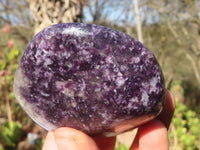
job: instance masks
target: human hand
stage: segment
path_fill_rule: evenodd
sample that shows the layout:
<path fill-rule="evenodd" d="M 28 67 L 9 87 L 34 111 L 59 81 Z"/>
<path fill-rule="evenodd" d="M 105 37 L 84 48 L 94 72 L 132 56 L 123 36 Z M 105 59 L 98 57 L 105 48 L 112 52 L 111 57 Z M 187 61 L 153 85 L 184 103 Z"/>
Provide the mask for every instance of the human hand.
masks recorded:
<path fill-rule="evenodd" d="M 138 131 L 132 144 L 130 150 L 167 150 L 169 149 L 168 138 L 168 134 L 167 130 L 169 127 L 175 108 L 175 102 L 172 96 L 169 91 L 166 91 L 166 98 L 164 107 L 162 111 L 159 116 L 155 119 L 143 125 L 138 128 Z M 53 131 L 48 132 L 44 145 L 42 150 L 114 150 L 115 143 L 116 139 L 116 137 L 102 137 L 104 136 L 93 137 L 93 138 L 78 130 L 66 127 L 62 127 Z"/>

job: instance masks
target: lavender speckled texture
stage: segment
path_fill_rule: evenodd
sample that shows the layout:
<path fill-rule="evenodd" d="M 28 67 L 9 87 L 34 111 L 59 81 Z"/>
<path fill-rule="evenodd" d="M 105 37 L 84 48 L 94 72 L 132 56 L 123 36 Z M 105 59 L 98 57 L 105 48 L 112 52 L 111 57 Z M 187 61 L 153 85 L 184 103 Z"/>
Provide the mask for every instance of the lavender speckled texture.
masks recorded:
<path fill-rule="evenodd" d="M 16 97 L 20 104 L 33 120 L 49 131 L 50 130 L 65 126 L 75 128 L 91 135 L 100 134 L 119 133 L 128 130 L 154 118 L 161 111 L 164 99 L 164 83 L 162 74 L 158 63 L 152 52 L 135 39 L 121 32 L 105 27 L 96 25 L 76 23 L 59 24 L 48 27 L 36 35 L 28 45 L 16 72 L 14 84 L 14 90 Z"/>

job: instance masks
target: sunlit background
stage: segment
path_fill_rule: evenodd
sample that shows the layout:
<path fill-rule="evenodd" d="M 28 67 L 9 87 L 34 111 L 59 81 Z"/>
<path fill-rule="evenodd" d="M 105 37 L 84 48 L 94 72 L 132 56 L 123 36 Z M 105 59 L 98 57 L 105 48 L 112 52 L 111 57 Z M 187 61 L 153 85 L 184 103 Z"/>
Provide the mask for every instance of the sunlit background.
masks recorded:
<path fill-rule="evenodd" d="M 14 75 L 20 59 L 28 43 L 34 35 L 46 27 L 53 24 L 67 22 L 80 22 L 97 24 L 109 27 L 125 32 L 143 43 L 152 51 L 153 51 L 159 62 L 164 74 L 166 87 L 173 93 L 176 99 L 176 110 L 169 131 L 170 150 L 200 150 L 200 48 L 200 0 L 104 0 L 0 0 L 0 150 L 40 150 L 47 132 L 38 126 L 26 115 L 17 102 L 13 93 L 13 83 Z M 133 139 L 134 131 L 129 134 L 122 135 L 124 138 L 118 138 L 116 146 L 116 150 L 127 150 L 130 145 L 130 139 Z"/>

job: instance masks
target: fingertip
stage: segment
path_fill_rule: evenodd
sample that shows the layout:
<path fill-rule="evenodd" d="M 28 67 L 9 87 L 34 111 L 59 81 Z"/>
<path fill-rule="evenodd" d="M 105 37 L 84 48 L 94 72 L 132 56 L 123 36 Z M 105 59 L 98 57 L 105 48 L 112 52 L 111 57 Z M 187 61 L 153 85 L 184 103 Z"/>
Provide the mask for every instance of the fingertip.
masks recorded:
<path fill-rule="evenodd" d="M 75 129 L 66 127 L 62 127 L 54 131 L 55 140 L 57 145 L 59 149 L 60 150 L 86 150 L 84 149 L 91 150 L 96 150 L 98 149 L 96 144 L 95 143 L 89 136 L 82 132 Z"/>
<path fill-rule="evenodd" d="M 167 128 L 168 129 L 171 122 L 171 120 L 173 116 L 175 109 L 175 101 L 174 97 L 170 91 L 168 90 L 166 90 L 165 102 L 163 108 L 162 112 L 158 115 L 157 119 L 163 122 Z"/>
<path fill-rule="evenodd" d="M 130 149 L 130 150 L 134 150 L 138 149 L 143 150 L 149 149 L 147 150 L 167 150 L 169 146 L 168 139 L 168 133 L 166 128 L 164 124 L 160 121 L 155 119 L 145 124 L 140 127 L 139 127 L 137 135 L 137 141 L 134 141 Z"/>
<path fill-rule="evenodd" d="M 140 136 L 142 136 L 152 132 L 153 131 L 155 131 L 161 129 L 165 132 L 167 132 L 166 128 L 163 122 L 162 122 L 158 120 L 155 119 L 151 121 L 150 122 L 145 124 L 140 127 L 139 126 L 139 130 Z"/>
<path fill-rule="evenodd" d="M 54 133 L 55 132 L 51 131 L 49 132 L 48 132 L 43 146 L 42 150 L 58 150 L 57 144 L 55 142 Z"/>
<path fill-rule="evenodd" d="M 140 129 L 139 127 L 139 135 L 141 150 L 149 148 L 147 149 L 152 150 L 167 150 L 169 146 L 168 139 L 168 134 L 167 129 L 163 123 L 163 122 L 160 121 L 155 119 L 147 124 L 143 125 Z"/>
<path fill-rule="evenodd" d="M 164 98 L 168 101 L 166 102 L 169 102 L 173 110 L 175 110 L 176 104 L 174 96 L 169 90 L 166 90 L 166 98 Z"/>

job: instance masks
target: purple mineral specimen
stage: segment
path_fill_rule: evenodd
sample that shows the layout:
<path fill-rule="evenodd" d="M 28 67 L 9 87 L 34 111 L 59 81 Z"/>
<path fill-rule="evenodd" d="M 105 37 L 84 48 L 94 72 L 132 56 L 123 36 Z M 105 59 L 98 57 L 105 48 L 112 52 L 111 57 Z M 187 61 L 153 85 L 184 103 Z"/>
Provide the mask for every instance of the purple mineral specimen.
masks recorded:
<path fill-rule="evenodd" d="M 47 130 L 52 130 L 61 127 L 71 127 L 82 131 L 90 135 L 102 134 L 109 136 L 120 133 L 138 126 L 156 117 L 162 109 L 164 98 L 164 82 L 160 67 L 153 53 L 142 44 L 133 38 L 121 32 L 105 27 L 96 25 L 79 23 L 67 23 L 63 24 L 59 24 L 48 27 L 36 35 L 28 45 L 24 53 L 15 75 L 14 88 L 15 95 L 20 104 L 23 108 L 33 120 Z"/>

